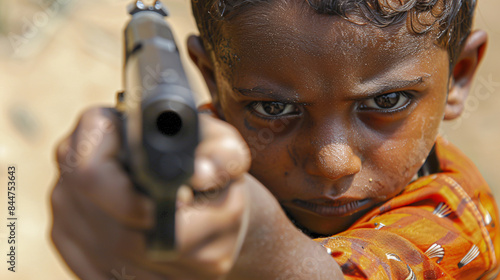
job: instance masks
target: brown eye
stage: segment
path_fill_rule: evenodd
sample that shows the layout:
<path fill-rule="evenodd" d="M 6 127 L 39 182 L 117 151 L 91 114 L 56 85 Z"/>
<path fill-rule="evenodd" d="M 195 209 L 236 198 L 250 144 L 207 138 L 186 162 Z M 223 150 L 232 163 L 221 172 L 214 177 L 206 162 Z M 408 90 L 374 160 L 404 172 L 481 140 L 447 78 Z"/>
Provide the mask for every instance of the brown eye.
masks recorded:
<path fill-rule="evenodd" d="M 279 102 L 256 102 L 252 104 L 253 110 L 262 115 L 267 117 L 278 116 L 288 115 L 297 112 L 297 108 L 292 104 L 288 104 Z"/>
<path fill-rule="evenodd" d="M 381 107 L 379 108 L 388 109 L 393 108 L 398 102 L 400 98 L 400 95 L 396 93 L 389 93 L 391 94 L 387 94 L 379 96 L 374 98 L 374 100 L 377 106 Z"/>
<path fill-rule="evenodd" d="M 403 108 L 408 105 L 411 101 L 411 95 L 407 93 L 403 92 L 393 92 L 395 93 L 390 93 L 377 96 L 373 98 L 365 100 L 360 104 L 359 108 L 363 110 L 371 110 L 388 111 L 392 111 L 397 110 Z"/>
<path fill-rule="evenodd" d="M 278 102 L 265 102 L 267 103 L 263 103 L 262 106 L 265 112 L 270 115 L 277 115 L 283 112 L 285 108 L 285 104 Z"/>

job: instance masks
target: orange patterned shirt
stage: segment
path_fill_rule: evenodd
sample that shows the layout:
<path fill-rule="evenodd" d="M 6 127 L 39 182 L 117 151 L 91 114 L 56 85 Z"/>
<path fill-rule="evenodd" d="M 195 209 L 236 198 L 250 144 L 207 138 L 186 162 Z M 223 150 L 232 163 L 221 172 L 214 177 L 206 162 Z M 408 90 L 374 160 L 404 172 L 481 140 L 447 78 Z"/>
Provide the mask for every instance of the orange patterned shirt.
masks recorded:
<path fill-rule="evenodd" d="M 367 214 L 345 231 L 332 237 L 317 239 L 331 254 L 341 267 L 346 279 L 494 279 L 499 272 L 498 261 L 500 257 L 499 223 L 496 203 L 488 186 L 473 163 L 455 147 L 443 139 L 437 139 L 435 150 L 440 166 L 441 172 L 420 178 L 408 185 L 402 193 Z"/>

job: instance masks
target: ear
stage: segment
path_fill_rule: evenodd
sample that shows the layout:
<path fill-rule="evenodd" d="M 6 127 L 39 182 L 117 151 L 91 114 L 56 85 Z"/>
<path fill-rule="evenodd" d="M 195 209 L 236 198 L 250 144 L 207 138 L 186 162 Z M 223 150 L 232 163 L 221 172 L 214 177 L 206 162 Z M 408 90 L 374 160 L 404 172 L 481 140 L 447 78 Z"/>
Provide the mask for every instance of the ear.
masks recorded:
<path fill-rule="evenodd" d="M 471 33 L 466 40 L 462 51 L 456 63 L 451 76 L 449 90 L 444 118 L 446 120 L 452 120 L 460 116 L 463 111 L 465 102 L 470 90 L 473 80 L 473 78 L 485 52 L 488 39 L 488 35 L 485 31 L 479 30 Z"/>
<path fill-rule="evenodd" d="M 191 59 L 200 71 L 205 81 L 209 91 L 212 98 L 212 104 L 215 106 L 209 106 L 212 108 L 216 107 L 218 112 L 212 112 L 217 116 L 220 111 L 219 101 L 218 94 L 217 85 L 215 77 L 215 68 L 209 54 L 204 47 L 202 39 L 198 36 L 190 35 L 187 41 L 187 46 L 189 55 Z"/>

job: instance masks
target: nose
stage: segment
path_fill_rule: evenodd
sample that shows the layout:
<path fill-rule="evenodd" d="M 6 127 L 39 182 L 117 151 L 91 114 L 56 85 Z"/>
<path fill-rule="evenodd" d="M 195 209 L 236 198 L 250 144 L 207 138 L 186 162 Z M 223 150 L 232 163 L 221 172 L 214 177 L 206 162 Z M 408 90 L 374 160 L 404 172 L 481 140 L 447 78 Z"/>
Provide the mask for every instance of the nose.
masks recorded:
<path fill-rule="evenodd" d="M 336 180 L 348 176 L 353 175 L 361 171 L 361 159 L 356 155 L 351 147 L 346 143 L 329 143 L 318 148 L 313 160 L 308 163 L 309 167 L 308 174 L 325 177 L 332 180 Z"/>

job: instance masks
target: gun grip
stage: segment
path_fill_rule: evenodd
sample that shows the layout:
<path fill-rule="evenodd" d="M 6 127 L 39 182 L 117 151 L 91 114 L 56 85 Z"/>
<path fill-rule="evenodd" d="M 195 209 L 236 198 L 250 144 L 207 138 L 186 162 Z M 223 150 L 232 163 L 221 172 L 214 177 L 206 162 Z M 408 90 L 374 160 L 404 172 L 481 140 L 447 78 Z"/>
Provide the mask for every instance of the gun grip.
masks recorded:
<path fill-rule="evenodd" d="M 164 201 L 156 201 L 156 208 L 155 212 L 156 224 L 155 228 L 147 234 L 146 239 L 147 254 L 152 260 L 161 261 L 168 261 L 175 257 L 175 250 L 176 246 L 175 241 L 175 220 L 176 200 L 166 200 Z"/>

